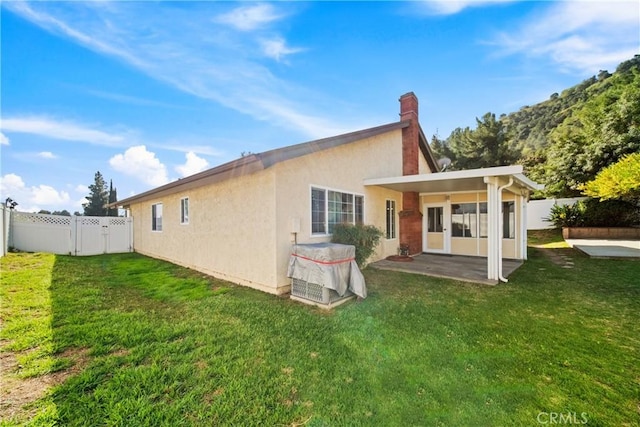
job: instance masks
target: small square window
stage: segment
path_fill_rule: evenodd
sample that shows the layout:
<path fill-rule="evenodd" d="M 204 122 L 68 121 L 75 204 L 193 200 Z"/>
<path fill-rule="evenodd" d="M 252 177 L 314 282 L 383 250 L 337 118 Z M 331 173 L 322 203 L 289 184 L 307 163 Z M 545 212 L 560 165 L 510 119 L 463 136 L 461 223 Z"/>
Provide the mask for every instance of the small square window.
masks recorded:
<path fill-rule="evenodd" d="M 155 231 L 162 231 L 162 217 L 163 205 L 162 203 L 152 204 L 152 230 Z"/>
<path fill-rule="evenodd" d="M 181 210 L 180 212 L 181 224 L 189 224 L 189 198 L 182 198 L 181 201 Z"/>

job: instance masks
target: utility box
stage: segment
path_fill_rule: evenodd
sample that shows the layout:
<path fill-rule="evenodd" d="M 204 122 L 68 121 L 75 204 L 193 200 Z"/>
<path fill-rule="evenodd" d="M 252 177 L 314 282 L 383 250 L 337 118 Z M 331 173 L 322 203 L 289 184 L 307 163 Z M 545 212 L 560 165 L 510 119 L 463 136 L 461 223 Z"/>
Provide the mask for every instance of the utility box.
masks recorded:
<path fill-rule="evenodd" d="M 357 296 L 366 299 L 366 285 L 364 279 L 355 261 L 355 247 L 351 245 L 346 245 L 330 243 L 318 243 L 316 244 L 302 244 L 293 246 L 288 269 L 288 277 L 292 278 L 291 298 L 303 302 L 316 305 L 325 308 L 331 308 Z"/>

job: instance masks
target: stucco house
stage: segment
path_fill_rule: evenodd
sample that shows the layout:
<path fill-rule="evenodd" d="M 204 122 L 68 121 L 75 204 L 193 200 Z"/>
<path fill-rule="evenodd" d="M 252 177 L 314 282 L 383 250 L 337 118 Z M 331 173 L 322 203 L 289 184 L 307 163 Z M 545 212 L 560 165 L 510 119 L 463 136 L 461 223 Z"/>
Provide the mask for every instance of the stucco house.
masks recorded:
<path fill-rule="evenodd" d="M 133 218 L 134 251 L 195 269 L 214 276 L 274 294 L 286 293 L 290 290 L 287 268 L 293 242 L 314 243 L 329 241 L 334 224 L 361 222 L 379 227 L 385 233 L 371 261 L 397 254 L 400 244 L 408 245 L 410 254 L 428 252 L 487 257 L 487 278 L 496 281 L 500 280 L 502 258 L 526 259 L 526 202 L 530 192 L 537 188 L 535 183 L 525 177 L 520 166 L 511 166 L 441 173 L 418 121 L 418 99 L 412 92 L 400 97 L 400 120 L 376 127 L 247 156 L 117 202 L 117 206 L 127 209 Z"/>

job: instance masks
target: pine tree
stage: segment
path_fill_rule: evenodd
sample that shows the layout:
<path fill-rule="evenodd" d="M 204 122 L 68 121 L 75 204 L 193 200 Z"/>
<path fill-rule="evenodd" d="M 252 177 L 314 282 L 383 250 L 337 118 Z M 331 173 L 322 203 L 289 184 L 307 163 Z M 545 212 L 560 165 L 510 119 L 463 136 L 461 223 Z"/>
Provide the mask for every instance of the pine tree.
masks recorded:
<path fill-rule="evenodd" d="M 452 166 L 458 170 L 510 165 L 518 158 L 518 152 L 510 147 L 510 136 L 502 122 L 496 119 L 495 114 L 487 113 L 480 119 L 476 119 L 477 128 L 472 130 L 468 127 L 455 129 L 444 144 L 449 150 L 453 162 Z"/>
<path fill-rule="evenodd" d="M 108 202 L 109 204 L 117 202 L 117 190 L 113 186 L 112 180 L 110 180 L 110 186 L 109 191 Z M 113 207 L 108 209 L 108 216 L 117 217 L 118 215 L 118 209 L 117 207 Z"/>
<path fill-rule="evenodd" d="M 105 206 L 108 201 L 108 192 L 106 188 L 106 184 L 102 175 L 99 171 L 97 171 L 94 180 L 94 184 L 89 186 L 90 194 L 86 198 L 88 202 L 83 204 L 84 210 L 84 215 L 89 216 L 107 216 L 107 210 Z"/>

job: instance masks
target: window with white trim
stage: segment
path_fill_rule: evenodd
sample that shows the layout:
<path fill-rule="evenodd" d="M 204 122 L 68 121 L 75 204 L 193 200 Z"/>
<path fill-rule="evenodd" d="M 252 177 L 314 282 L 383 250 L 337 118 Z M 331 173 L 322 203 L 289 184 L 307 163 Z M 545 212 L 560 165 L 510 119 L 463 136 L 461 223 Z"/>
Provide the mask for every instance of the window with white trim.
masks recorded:
<path fill-rule="evenodd" d="M 311 187 L 311 214 L 312 234 L 331 234 L 335 225 L 343 223 L 355 224 L 364 222 L 364 196 L 352 193 L 326 189 L 317 187 Z"/>
<path fill-rule="evenodd" d="M 396 239 L 396 205 L 395 200 L 386 200 L 386 239 Z"/>
<path fill-rule="evenodd" d="M 151 206 L 152 210 L 152 231 L 162 231 L 162 219 L 163 205 L 162 203 L 158 203 Z"/>
<path fill-rule="evenodd" d="M 468 203 L 452 204 L 451 213 L 452 237 L 488 238 L 488 221 L 487 202 L 479 202 L 477 203 Z M 506 239 L 513 239 L 515 236 L 515 203 L 511 201 L 502 202 L 501 210 L 502 220 L 502 237 Z"/>
<path fill-rule="evenodd" d="M 479 238 L 488 238 L 488 210 L 487 212 L 488 207 L 487 202 L 479 202 Z"/>
<path fill-rule="evenodd" d="M 515 203 L 512 201 L 507 201 L 502 203 L 502 220 L 503 230 L 502 237 L 506 239 L 515 239 Z"/>
<path fill-rule="evenodd" d="M 186 197 L 180 200 L 180 223 L 183 224 L 189 224 L 189 199 L 190 198 Z"/>
<path fill-rule="evenodd" d="M 477 237 L 478 230 L 477 217 L 477 203 L 460 203 L 458 204 L 452 204 L 451 209 L 451 219 L 452 237 Z"/>

